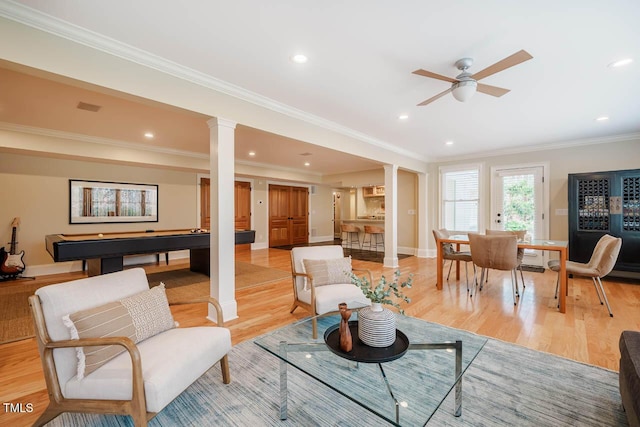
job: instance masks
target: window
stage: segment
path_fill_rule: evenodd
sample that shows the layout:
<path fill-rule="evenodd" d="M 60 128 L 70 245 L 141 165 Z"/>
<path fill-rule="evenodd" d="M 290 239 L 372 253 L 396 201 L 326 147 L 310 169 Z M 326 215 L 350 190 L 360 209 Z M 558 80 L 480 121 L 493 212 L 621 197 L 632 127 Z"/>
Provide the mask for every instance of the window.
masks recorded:
<path fill-rule="evenodd" d="M 477 232 L 479 229 L 479 210 L 480 166 L 465 166 L 467 167 L 449 168 L 441 168 L 440 174 L 441 182 L 441 226 L 451 231 L 470 232 Z"/>

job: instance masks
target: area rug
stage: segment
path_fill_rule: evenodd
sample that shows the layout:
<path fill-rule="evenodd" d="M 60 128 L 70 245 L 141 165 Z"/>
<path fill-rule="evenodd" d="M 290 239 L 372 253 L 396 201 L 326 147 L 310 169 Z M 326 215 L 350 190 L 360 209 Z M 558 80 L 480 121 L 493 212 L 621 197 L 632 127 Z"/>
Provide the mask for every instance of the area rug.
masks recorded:
<path fill-rule="evenodd" d="M 628 426 L 621 404 L 616 372 L 584 364 L 489 338 L 486 345 L 463 377 L 463 405 L 461 417 L 453 417 L 453 395 L 448 396 L 428 424 L 435 426 L 516 426 L 520 427 L 563 426 Z M 295 369 L 288 369 L 288 420 L 282 421 L 278 418 L 279 386 L 278 358 L 259 348 L 253 341 L 247 341 L 233 347 L 229 355 L 232 382 L 227 385 L 222 384 L 219 366 L 215 366 L 158 414 L 148 425 L 153 426 L 372 426 L 388 425 L 361 407 Z M 130 417 L 81 414 L 63 414 L 48 425 L 58 427 L 79 426 L 133 426 Z M 431 323 L 427 328 L 446 328 Z M 463 336 L 469 332 L 459 331 Z"/>
<path fill-rule="evenodd" d="M 35 333 L 27 298 L 34 293 L 42 284 L 37 284 L 30 280 L 6 282 L 0 289 L 0 344 L 6 343 L 33 337 Z M 169 301 L 182 301 L 209 295 L 209 277 L 205 274 L 193 272 L 186 268 L 182 268 L 147 274 L 150 287 L 156 286 L 163 282 L 166 286 Z M 243 262 L 236 262 L 236 272 L 235 281 L 237 290 L 265 284 L 289 278 L 291 273 L 286 271 L 254 265 Z"/>

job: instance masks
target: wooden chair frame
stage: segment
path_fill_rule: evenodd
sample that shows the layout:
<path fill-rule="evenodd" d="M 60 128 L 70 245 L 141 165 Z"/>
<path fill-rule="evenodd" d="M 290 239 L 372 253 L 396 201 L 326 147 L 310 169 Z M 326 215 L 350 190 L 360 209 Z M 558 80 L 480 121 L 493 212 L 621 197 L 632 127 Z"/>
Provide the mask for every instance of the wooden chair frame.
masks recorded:
<path fill-rule="evenodd" d="M 82 412 L 124 415 L 128 415 L 132 417 L 135 426 L 144 427 L 157 413 L 146 412 L 146 403 L 140 353 L 135 343 L 128 337 L 85 338 L 69 340 L 53 341 L 49 337 L 39 297 L 33 294 L 29 299 L 29 303 L 34 321 L 37 342 L 42 364 L 50 402 L 44 412 L 32 426 L 42 426 L 64 412 Z M 55 366 L 53 354 L 54 349 L 64 348 L 103 345 L 121 345 L 129 354 L 132 361 L 132 400 L 126 400 L 67 399 L 62 394 Z M 209 298 L 186 301 L 174 302 L 169 305 L 189 304 L 206 302 L 212 305 L 217 313 L 217 326 L 224 327 L 222 308 L 215 298 Z M 229 384 L 231 379 L 227 354 L 219 360 L 224 384 Z"/>
<path fill-rule="evenodd" d="M 313 339 L 317 339 L 317 318 L 318 314 L 316 311 L 316 306 L 315 287 L 313 284 L 313 275 L 306 273 L 300 273 L 295 270 L 293 255 L 291 251 L 291 267 L 293 287 L 293 295 L 294 299 L 289 313 L 293 313 L 297 307 L 302 307 L 313 313 L 312 325 Z M 296 280 L 298 277 L 307 278 L 311 292 L 311 297 L 309 304 L 298 299 L 298 290 L 296 284 Z M 351 269 L 353 273 L 359 272 L 368 275 L 369 282 L 373 284 L 371 271 L 367 269 Z M 325 313 L 321 316 L 339 313 L 337 306 L 335 311 Z"/>

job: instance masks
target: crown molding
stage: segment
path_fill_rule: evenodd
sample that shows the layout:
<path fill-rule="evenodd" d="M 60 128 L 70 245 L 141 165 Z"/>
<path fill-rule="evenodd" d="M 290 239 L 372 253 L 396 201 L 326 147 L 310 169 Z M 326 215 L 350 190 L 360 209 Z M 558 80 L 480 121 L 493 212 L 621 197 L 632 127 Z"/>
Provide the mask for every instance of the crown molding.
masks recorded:
<path fill-rule="evenodd" d="M 399 147 L 336 123 L 292 107 L 203 73 L 137 48 L 46 14 L 21 4 L 9 0 L 0 3 L 0 16 L 89 47 L 126 60 L 222 93 L 273 111 L 381 148 L 408 157 L 426 162 L 428 158 L 421 154 Z"/>
<path fill-rule="evenodd" d="M 430 163 L 436 163 L 453 161 L 470 160 L 507 155 L 519 154 L 576 147 L 581 146 L 594 145 L 621 142 L 627 141 L 640 140 L 640 133 L 632 133 L 628 134 L 624 134 L 593 138 L 578 139 L 541 144 L 489 151 L 485 151 L 481 153 L 473 153 L 466 155 L 448 156 L 444 157 L 432 158 Z"/>
<path fill-rule="evenodd" d="M 5 122 L 0 122 L 0 130 L 23 133 L 41 136 L 64 139 L 94 144 L 128 149 L 133 150 L 157 153 L 191 158 L 204 159 L 208 159 L 210 155 L 206 154 L 160 147 L 142 144 L 137 144 L 129 142 L 63 131 L 27 126 Z"/>

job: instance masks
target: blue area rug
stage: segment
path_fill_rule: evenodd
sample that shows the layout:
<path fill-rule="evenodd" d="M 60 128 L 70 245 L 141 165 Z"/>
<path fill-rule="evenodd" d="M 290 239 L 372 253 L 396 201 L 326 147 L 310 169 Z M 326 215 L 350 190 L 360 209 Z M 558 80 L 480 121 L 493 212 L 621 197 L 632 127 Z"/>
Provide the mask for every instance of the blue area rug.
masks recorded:
<path fill-rule="evenodd" d="M 588 365 L 492 339 L 490 339 L 464 376 L 462 417 L 453 417 L 453 392 L 447 398 L 428 424 L 435 426 L 595 426 L 627 426 L 627 420 L 621 406 L 617 372 Z M 288 419 L 284 421 L 279 420 L 279 361 L 250 340 L 234 347 L 229 356 L 232 380 L 231 384 L 222 385 L 220 368 L 216 365 L 155 417 L 149 426 L 377 426 L 388 425 L 361 407 L 295 369 L 288 369 L 289 390 Z M 63 414 L 48 425 L 57 427 L 82 426 L 134 426 L 129 417 L 100 415 Z M 430 324 L 434 328 L 445 328 L 439 325 Z"/>

